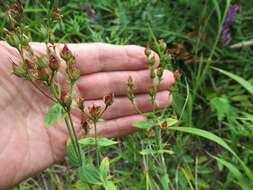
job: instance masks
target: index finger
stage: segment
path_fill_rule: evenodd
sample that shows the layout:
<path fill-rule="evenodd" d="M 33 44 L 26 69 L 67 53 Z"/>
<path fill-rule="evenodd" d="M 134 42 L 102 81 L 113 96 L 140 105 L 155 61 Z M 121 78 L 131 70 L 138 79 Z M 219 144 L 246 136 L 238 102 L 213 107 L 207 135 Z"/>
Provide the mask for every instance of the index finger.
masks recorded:
<path fill-rule="evenodd" d="M 115 45 L 103 43 L 88 43 L 84 44 L 69 44 L 68 46 L 69 48 L 75 56 L 81 72 L 81 74 L 85 74 L 97 72 L 117 71 L 136 70 L 142 70 L 147 68 L 147 59 L 144 53 L 145 48 L 140 46 L 132 45 Z M 159 59 L 158 55 L 154 52 L 150 55 L 155 57 L 157 64 L 159 63 Z"/>

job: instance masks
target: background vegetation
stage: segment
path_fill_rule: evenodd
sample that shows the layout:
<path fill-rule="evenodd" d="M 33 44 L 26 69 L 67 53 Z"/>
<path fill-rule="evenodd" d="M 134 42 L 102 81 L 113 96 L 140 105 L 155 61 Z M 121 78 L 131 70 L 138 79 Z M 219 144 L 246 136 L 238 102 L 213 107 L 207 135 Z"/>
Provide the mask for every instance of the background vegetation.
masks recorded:
<path fill-rule="evenodd" d="M 177 190 L 197 189 L 215 190 L 220 189 L 224 190 L 253 189 L 252 175 L 253 161 L 253 106 L 252 102 L 253 88 L 253 50 L 250 46 L 233 49 L 228 46 L 224 47 L 220 41 L 221 30 L 228 7 L 235 3 L 243 10 L 243 14 L 237 14 L 233 21 L 231 30 L 232 38 L 231 44 L 253 39 L 253 12 L 252 1 L 239 0 L 235 1 L 223 0 L 124 0 L 74 0 L 70 1 L 64 0 L 54 0 L 55 6 L 61 8 L 63 17 L 62 23 L 51 26 L 55 31 L 56 41 L 61 43 L 68 42 L 103 42 L 117 44 L 134 44 L 146 46 L 154 40 L 154 36 L 158 39 L 163 39 L 168 45 L 173 56 L 173 67 L 179 70 L 182 75 L 174 92 L 174 105 L 167 110 L 170 117 L 172 112 L 180 121 L 177 127 L 188 127 L 205 130 L 220 137 L 223 141 L 201 131 L 164 131 L 162 138 L 169 144 L 168 149 L 175 153 L 172 155 L 166 155 L 166 162 L 170 189 Z M 149 172 L 143 170 L 143 156 L 139 153 L 143 148 L 143 144 L 148 139 L 142 131 L 138 133 L 118 139 L 120 144 L 107 148 L 102 149 L 102 154 L 110 158 L 110 171 L 114 182 L 119 189 L 165 189 L 156 185 L 157 176 L 162 169 L 160 166 L 152 167 L 152 160 L 150 163 Z M 50 168 L 39 174 L 26 180 L 14 189 L 26 190 L 31 189 L 89 189 L 86 185 L 75 179 L 73 171 L 67 161 Z M 43 41 L 43 31 L 40 27 L 44 13 L 44 1 L 30 0 L 24 0 L 25 12 L 28 16 L 27 21 L 34 40 Z M 97 17 L 91 17 L 85 8 L 85 3 L 90 3 L 95 11 Z M 5 16 L 1 12 L 1 28 L 6 27 Z M 148 173 L 149 177 L 150 188 L 146 187 Z M 2 30 L 0 36 L 4 36 Z"/>

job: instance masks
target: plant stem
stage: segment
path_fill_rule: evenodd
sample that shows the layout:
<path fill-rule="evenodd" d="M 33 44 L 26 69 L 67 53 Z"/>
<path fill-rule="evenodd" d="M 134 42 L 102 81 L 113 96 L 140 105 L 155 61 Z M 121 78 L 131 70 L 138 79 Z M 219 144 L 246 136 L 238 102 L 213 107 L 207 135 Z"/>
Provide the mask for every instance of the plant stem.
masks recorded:
<path fill-rule="evenodd" d="M 97 162 L 97 166 L 99 166 L 100 160 L 99 151 L 99 147 L 97 143 L 97 124 L 96 126 L 97 121 L 95 120 L 93 120 L 94 129 L 95 135 L 94 134 L 95 139 L 95 143 L 96 153 Z"/>
<path fill-rule="evenodd" d="M 68 118 L 70 122 L 70 125 L 71 135 L 73 135 L 72 138 L 74 139 L 73 144 L 74 142 L 77 150 L 77 154 L 81 163 L 82 166 L 82 159 L 80 147 L 78 143 L 78 140 L 75 130 L 73 123 L 73 121 L 71 115 L 69 111 L 67 111 Z"/>
<path fill-rule="evenodd" d="M 39 90 L 40 92 L 51 100 L 56 103 L 57 101 L 52 97 L 43 91 L 32 79 L 29 79 L 29 80 L 35 88 Z"/>

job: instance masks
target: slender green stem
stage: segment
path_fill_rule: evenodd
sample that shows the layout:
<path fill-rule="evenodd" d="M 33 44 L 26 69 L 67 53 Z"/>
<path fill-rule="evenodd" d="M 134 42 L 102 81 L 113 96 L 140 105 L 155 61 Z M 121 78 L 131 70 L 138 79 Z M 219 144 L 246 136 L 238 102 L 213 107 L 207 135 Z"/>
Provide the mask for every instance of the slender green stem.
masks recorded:
<path fill-rule="evenodd" d="M 37 89 L 44 95 L 54 102 L 56 103 L 57 101 L 52 97 L 43 91 L 34 81 L 30 79 L 29 81 L 33 84 L 33 86 Z"/>
<path fill-rule="evenodd" d="M 66 118 L 64 119 L 68 130 L 68 132 L 70 136 L 71 141 L 73 144 L 74 149 L 76 154 L 78 153 L 77 149 L 74 143 L 74 139 L 72 134 L 71 129 L 68 118 Z"/>
<path fill-rule="evenodd" d="M 93 120 L 94 129 L 95 135 L 94 133 L 95 140 L 96 154 L 97 161 L 97 165 L 98 167 L 100 162 L 99 147 L 97 143 L 97 124 L 96 126 L 97 121 L 95 120 Z"/>
<path fill-rule="evenodd" d="M 78 143 L 78 139 L 76 134 L 73 122 L 71 115 L 69 111 L 67 111 L 68 118 L 70 122 L 70 127 L 73 137 L 74 141 L 72 142 L 75 143 L 75 144 L 77 151 L 78 156 L 81 163 L 82 165 L 82 159 L 80 147 Z"/>

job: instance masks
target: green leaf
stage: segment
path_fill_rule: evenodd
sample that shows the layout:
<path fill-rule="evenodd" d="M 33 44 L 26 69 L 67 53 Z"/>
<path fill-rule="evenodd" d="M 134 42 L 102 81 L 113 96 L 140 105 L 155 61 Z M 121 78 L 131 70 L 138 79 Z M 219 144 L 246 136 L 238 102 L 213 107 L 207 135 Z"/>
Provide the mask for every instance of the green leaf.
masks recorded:
<path fill-rule="evenodd" d="M 216 0 L 212 0 L 216 14 L 217 14 L 218 21 L 220 24 L 221 18 L 221 12 L 218 1 Z"/>
<path fill-rule="evenodd" d="M 215 97 L 211 99 L 210 104 L 213 111 L 215 111 L 218 117 L 218 120 L 221 121 L 226 117 L 229 117 L 231 111 L 231 107 L 227 98 L 224 94 L 223 96 L 219 97 Z"/>
<path fill-rule="evenodd" d="M 102 161 L 99 169 L 101 177 L 102 177 L 105 181 L 109 173 L 109 163 L 110 165 L 108 157 L 105 157 Z"/>
<path fill-rule="evenodd" d="M 18 75 L 17 76 L 26 78 L 28 73 L 24 70 L 16 66 L 13 66 L 13 70 L 14 74 Z"/>
<path fill-rule="evenodd" d="M 249 183 L 244 177 L 240 171 L 232 164 L 231 163 L 224 160 L 215 156 L 210 155 L 215 159 L 221 164 L 228 168 L 229 170 L 238 181 L 237 183 L 241 186 L 243 190 L 250 190 L 253 188 L 248 185 Z"/>
<path fill-rule="evenodd" d="M 166 175 L 161 176 L 161 181 L 162 189 L 165 190 L 170 190 L 169 185 L 169 179 L 168 174 L 164 174 Z"/>
<path fill-rule="evenodd" d="M 161 121 L 161 122 L 166 121 L 167 122 L 169 127 L 174 125 L 178 123 L 179 121 L 177 119 L 171 118 L 166 118 L 166 119 Z"/>
<path fill-rule="evenodd" d="M 154 123 L 145 121 L 137 121 L 139 122 L 134 122 L 132 125 L 135 127 L 148 130 L 149 129 L 154 126 Z"/>
<path fill-rule="evenodd" d="M 80 180 L 85 183 L 94 184 L 100 184 L 103 182 L 100 179 L 100 175 L 98 170 L 93 165 L 89 164 L 87 165 L 83 165 L 82 167 L 78 168 L 77 175 L 79 179 Z"/>
<path fill-rule="evenodd" d="M 117 190 L 116 186 L 112 183 L 114 182 L 108 181 L 104 181 L 103 184 L 103 188 L 104 186 L 105 190 Z"/>
<path fill-rule="evenodd" d="M 142 150 L 140 153 L 141 155 L 156 154 L 164 154 L 162 153 L 174 154 L 174 152 L 169 150 L 162 150 L 164 149 L 160 150 L 146 149 Z"/>
<path fill-rule="evenodd" d="M 76 168 L 80 167 L 81 165 L 81 163 L 75 150 L 73 144 L 70 139 L 67 141 L 67 145 L 66 149 L 68 158 L 71 166 L 75 167 Z"/>
<path fill-rule="evenodd" d="M 195 128 L 187 127 L 170 127 L 172 128 L 168 128 L 168 130 L 172 130 L 184 132 L 196 135 L 201 136 L 205 138 L 215 142 L 227 150 L 231 153 L 236 157 L 243 168 L 245 172 L 251 181 L 253 181 L 253 173 L 251 171 L 239 157 L 228 145 L 224 140 L 217 136 L 207 131 Z"/>
<path fill-rule="evenodd" d="M 78 141 L 81 146 L 83 147 L 91 145 L 96 145 L 97 142 L 97 146 L 109 146 L 115 144 L 119 143 L 118 142 L 111 140 L 107 138 L 97 138 L 95 141 L 95 138 L 91 137 L 87 137 L 89 138 L 85 138 Z"/>
<path fill-rule="evenodd" d="M 214 68 L 214 69 L 227 76 L 236 81 L 240 84 L 253 95 L 253 85 L 249 83 L 249 82 L 242 78 L 241 77 L 229 72 L 218 68 Z"/>
<path fill-rule="evenodd" d="M 57 119 L 60 112 L 61 112 L 62 108 L 63 107 L 59 104 L 57 103 L 55 104 L 48 109 L 48 112 L 45 117 L 45 125 L 48 126 L 52 125 Z"/>

